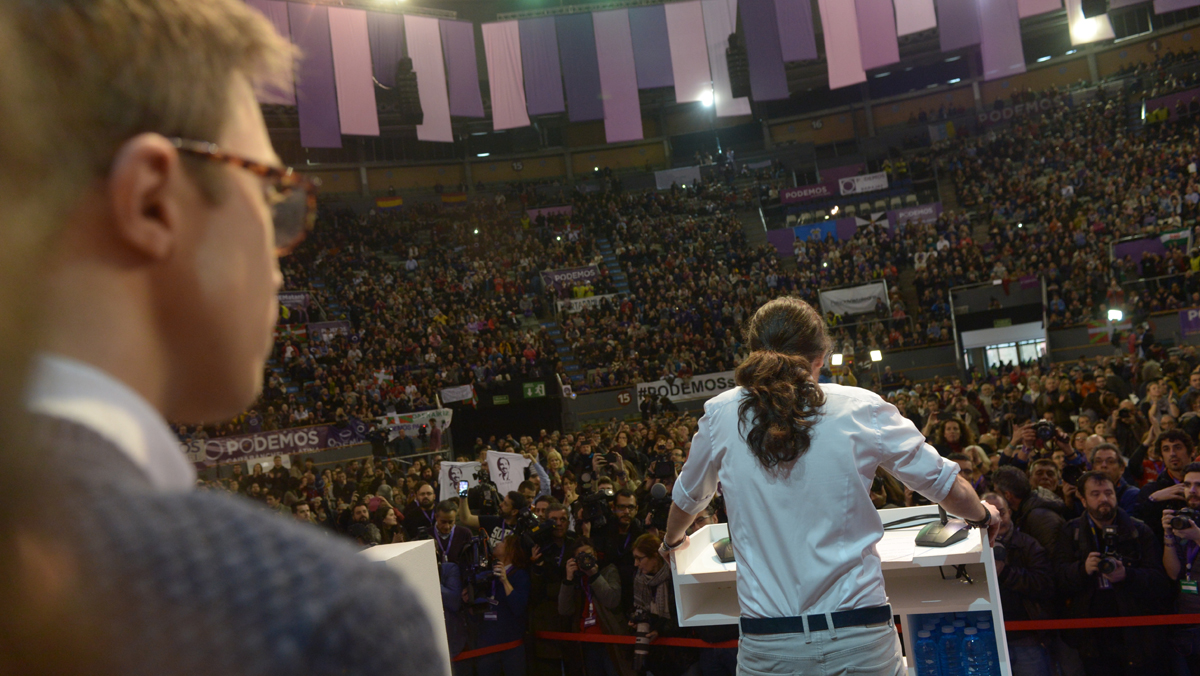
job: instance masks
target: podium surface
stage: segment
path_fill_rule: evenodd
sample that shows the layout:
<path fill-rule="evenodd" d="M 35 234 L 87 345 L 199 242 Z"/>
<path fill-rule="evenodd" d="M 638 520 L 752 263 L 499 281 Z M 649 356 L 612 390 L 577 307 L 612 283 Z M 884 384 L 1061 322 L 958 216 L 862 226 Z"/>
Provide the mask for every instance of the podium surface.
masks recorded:
<path fill-rule="evenodd" d="M 441 665 L 430 665 L 425 673 L 441 676 L 450 676 L 449 649 L 442 604 L 440 578 L 433 539 L 412 542 L 378 545 L 361 551 L 363 557 L 387 566 L 398 573 L 412 590 L 428 617 L 433 631 L 432 641 L 446 658 Z"/>
<path fill-rule="evenodd" d="M 879 515 L 884 525 L 911 518 L 918 518 L 912 526 L 900 525 L 886 531 L 876 547 L 881 559 L 886 592 L 894 614 L 901 618 L 902 637 L 911 675 L 916 673 L 912 663 L 912 641 L 915 637 L 912 616 L 934 613 L 990 612 L 996 637 L 1001 674 L 1011 676 L 997 577 L 991 547 L 983 545 L 983 531 L 971 528 L 966 539 L 951 546 L 940 548 L 915 546 L 915 538 L 921 527 L 938 516 L 936 505 L 880 510 Z M 690 546 L 673 557 L 672 570 L 679 624 L 685 626 L 736 624 L 741 616 L 736 585 L 736 562 L 722 563 L 716 555 L 713 542 L 728 536 L 728 524 L 713 524 L 692 534 Z M 957 579 L 955 566 L 963 566 L 972 583 Z"/>

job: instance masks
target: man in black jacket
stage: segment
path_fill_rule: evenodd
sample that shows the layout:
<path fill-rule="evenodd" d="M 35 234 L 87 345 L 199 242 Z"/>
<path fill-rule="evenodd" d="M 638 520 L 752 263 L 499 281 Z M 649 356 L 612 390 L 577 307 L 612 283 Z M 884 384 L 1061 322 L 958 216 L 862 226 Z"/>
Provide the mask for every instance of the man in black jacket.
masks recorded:
<path fill-rule="evenodd" d="M 1054 553 L 1058 590 L 1067 600 L 1066 616 L 1075 618 L 1110 617 L 1157 614 L 1164 611 L 1170 591 L 1169 581 L 1163 568 L 1161 543 L 1146 524 L 1131 517 L 1118 507 L 1113 483 L 1105 473 L 1093 471 L 1084 474 L 1076 485 L 1087 514 L 1067 523 Z M 1164 674 L 1162 632 L 1140 627 L 1111 629 L 1092 629 L 1067 632 L 1066 640 L 1078 649 L 1089 676 Z"/>
<path fill-rule="evenodd" d="M 1064 520 L 1053 504 L 1033 492 L 1027 474 L 1016 467 L 1006 466 L 998 469 L 992 476 L 992 484 L 994 491 L 1006 500 L 1012 511 L 1011 520 L 1020 531 L 1032 537 L 1048 552 L 1054 552 Z"/>
<path fill-rule="evenodd" d="M 1140 491 L 1134 515 L 1149 526 L 1157 539 L 1161 541 L 1163 534 L 1161 522 L 1163 511 L 1167 509 L 1179 510 L 1186 506 L 1184 489 L 1182 483 L 1185 468 L 1191 463 L 1194 452 L 1194 442 L 1190 436 L 1181 430 L 1171 430 L 1162 433 L 1157 440 L 1158 452 L 1166 468 L 1155 480 L 1145 485 Z"/>
<path fill-rule="evenodd" d="M 983 500 L 997 507 L 1001 517 L 1001 525 L 994 546 L 1001 601 L 1005 619 L 1014 621 L 1050 619 L 1049 608 L 1055 594 L 1053 566 L 1049 554 L 1036 540 L 1017 529 L 1013 523 L 1011 510 L 1003 497 L 994 492 L 983 495 Z M 1008 643 L 1014 673 L 1051 673 L 1050 657 L 1040 632 L 1018 632 L 1009 636 Z"/>

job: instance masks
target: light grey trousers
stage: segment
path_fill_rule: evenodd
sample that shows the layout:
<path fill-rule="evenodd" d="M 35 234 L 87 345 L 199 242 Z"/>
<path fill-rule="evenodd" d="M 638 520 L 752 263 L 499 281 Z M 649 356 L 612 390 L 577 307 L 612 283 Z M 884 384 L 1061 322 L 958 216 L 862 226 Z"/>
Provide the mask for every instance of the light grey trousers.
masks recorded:
<path fill-rule="evenodd" d="M 878 624 L 805 633 L 773 634 L 743 634 L 739 645 L 737 672 L 738 676 L 846 676 L 853 675 L 888 676 L 907 676 L 907 664 L 903 656 L 899 637 L 892 623 Z"/>

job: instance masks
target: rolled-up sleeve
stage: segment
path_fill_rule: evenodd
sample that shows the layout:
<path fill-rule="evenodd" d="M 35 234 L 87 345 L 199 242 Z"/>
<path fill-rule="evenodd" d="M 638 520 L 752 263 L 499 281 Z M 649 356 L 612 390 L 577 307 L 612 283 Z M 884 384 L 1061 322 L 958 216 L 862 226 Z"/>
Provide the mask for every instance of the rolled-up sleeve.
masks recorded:
<path fill-rule="evenodd" d="M 672 498 L 675 505 L 688 514 L 696 514 L 703 510 L 712 500 L 717 489 L 718 481 L 719 461 L 713 448 L 710 430 L 710 420 L 707 414 L 700 418 L 697 431 L 693 438 L 688 457 L 672 489 Z"/>
<path fill-rule="evenodd" d="M 924 437 L 910 420 L 902 416 L 894 405 L 881 400 L 874 405 L 873 414 L 880 450 L 880 465 L 908 487 L 935 503 L 940 503 L 949 493 L 960 470 L 959 465 L 940 456 L 934 448 L 926 443 Z"/>

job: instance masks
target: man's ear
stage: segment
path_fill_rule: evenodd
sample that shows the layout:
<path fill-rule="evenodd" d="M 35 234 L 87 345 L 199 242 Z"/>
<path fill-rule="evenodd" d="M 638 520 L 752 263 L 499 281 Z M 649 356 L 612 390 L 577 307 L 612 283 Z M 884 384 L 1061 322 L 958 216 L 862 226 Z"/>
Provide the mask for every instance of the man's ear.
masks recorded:
<path fill-rule="evenodd" d="M 128 140 L 119 148 L 113 162 L 108 182 L 115 236 L 123 246 L 150 261 L 160 261 L 168 257 L 177 246 L 181 231 L 184 208 L 180 200 L 186 187 L 182 164 L 176 149 L 167 139 L 157 134 L 145 133 Z"/>

